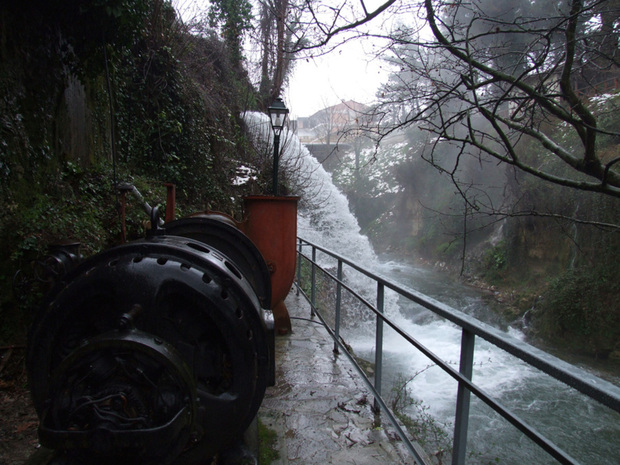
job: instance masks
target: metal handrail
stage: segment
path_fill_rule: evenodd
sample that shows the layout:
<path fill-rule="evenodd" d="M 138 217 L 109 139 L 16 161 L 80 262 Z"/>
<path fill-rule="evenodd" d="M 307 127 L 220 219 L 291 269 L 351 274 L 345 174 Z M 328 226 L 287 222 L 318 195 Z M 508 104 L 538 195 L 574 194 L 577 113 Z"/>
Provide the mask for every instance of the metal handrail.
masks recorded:
<path fill-rule="evenodd" d="M 453 465 L 461 465 L 465 463 L 470 398 L 471 392 L 507 420 L 560 463 L 575 465 L 579 462 L 472 382 L 475 336 L 480 337 L 523 361 L 615 411 L 620 413 L 620 388 L 538 349 L 524 342 L 515 340 L 502 332 L 424 294 L 395 283 L 328 249 L 298 237 L 297 287 L 310 303 L 312 315 L 317 315 L 334 340 L 334 352 L 344 351 L 375 397 L 375 406 L 384 412 L 410 452 L 420 464 L 427 464 L 419 447 L 410 441 L 381 397 L 383 334 L 383 324 L 386 324 L 458 382 L 453 445 Z M 460 364 L 458 371 L 442 360 L 425 346 L 407 333 L 383 313 L 385 287 L 420 305 L 460 327 L 462 331 Z M 340 320 L 341 292 L 343 287 L 376 315 L 375 370 L 374 383 L 369 379 L 340 340 Z M 337 285 L 336 293 L 335 326 L 331 328 L 317 309 L 315 300 L 316 275 L 317 268 Z M 377 304 L 373 305 L 343 281 L 343 263 L 377 282 Z M 317 250 L 337 260 L 337 277 L 317 264 L 316 258 Z M 304 258 L 311 266 L 311 292 L 309 297 L 301 288 L 301 262 Z M 310 258 L 302 252 L 304 247 L 311 247 L 312 253 Z"/>

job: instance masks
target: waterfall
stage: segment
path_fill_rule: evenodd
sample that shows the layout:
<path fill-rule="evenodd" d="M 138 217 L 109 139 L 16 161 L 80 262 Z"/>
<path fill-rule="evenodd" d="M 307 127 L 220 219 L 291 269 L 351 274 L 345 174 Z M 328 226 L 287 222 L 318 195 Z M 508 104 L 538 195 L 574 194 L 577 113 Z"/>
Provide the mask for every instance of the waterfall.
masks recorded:
<path fill-rule="evenodd" d="M 291 137 L 284 160 L 289 162 L 295 161 L 302 174 L 311 175 L 311 180 L 302 179 L 302 204 L 299 212 L 298 227 L 298 234 L 308 240 L 338 253 L 345 257 L 364 265 L 371 265 L 377 262 L 377 258 L 367 237 L 361 233 L 357 220 L 351 212 L 347 198 L 332 182 L 331 176 L 300 142 L 297 137 Z"/>
<path fill-rule="evenodd" d="M 377 258 L 367 237 L 361 234 L 357 220 L 351 212 L 347 198 L 332 182 L 331 176 L 291 131 L 285 129 L 281 136 L 283 152 L 280 159 L 281 169 L 286 168 L 293 173 L 294 193 L 301 196 L 298 218 L 298 235 L 308 240 L 338 253 L 350 259 L 365 265 L 370 265 L 376 262 Z M 244 118 L 252 134 L 259 140 L 269 140 L 273 137 L 269 119 L 266 115 L 259 113 L 247 113 Z"/>

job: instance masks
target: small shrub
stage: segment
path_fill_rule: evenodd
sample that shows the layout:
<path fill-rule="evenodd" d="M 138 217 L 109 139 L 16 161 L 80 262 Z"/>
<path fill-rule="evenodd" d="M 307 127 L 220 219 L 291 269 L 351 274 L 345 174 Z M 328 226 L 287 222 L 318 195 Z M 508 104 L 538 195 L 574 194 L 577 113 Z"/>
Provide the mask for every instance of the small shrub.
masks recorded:
<path fill-rule="evenodd" d="M 390 397 L 388 401 L 391 409 L 395 415 L 406 428 L 409 433 L 425 450 L 433 456 L 438 465 L 449 463 L 452 452 L 451 438 L 448 432 L 448 426 L 440 423 L 428 412 L 429 408 L 422 401 L 413 398 L 407 385 L 422 373 L 435 365 L 429 365 L 408 378 L 398 374 L 392 388 Z"/>
<path fill-rule="evenodd" d="M 617 348 L 620 340 L 620 313 L 616 297 L 620 291 L 620 283 L 617 278 L 617 272 L 601 270 L 578 269 L 567 271 L 551 282 L 538 311 L 538 329 L 543 335 L 571 348 L 604 358 L 612 351 Z"/>
<path fill-rule="evenodd" d="M 482 258 L 481 264 L 485 279 L 491 281 L 501 280 L 503 277 L 503 273 L 506 268 L 508 263 L 507 256 L 507 247 L 504 241 L 500 241 L 498 244 L 485 252 Z"/>

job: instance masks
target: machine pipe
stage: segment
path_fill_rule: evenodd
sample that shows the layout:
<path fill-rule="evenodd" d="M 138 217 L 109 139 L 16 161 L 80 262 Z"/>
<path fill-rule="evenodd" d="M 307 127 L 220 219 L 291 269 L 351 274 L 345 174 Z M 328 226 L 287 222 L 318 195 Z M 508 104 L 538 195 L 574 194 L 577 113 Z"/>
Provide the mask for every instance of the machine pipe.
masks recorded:
<path fill-rule="evenodd" d="M 55 452 L 55 458 L 45 463 L 69 465 L 79 464 L 200 465 L 238 442 L 255 417 L 266 389 L 275 379 L 273 314 L 268 308 L 271 298 L 271 282 L 267 265 L 253 242 L 220 214 L 168 222 L 145 239 L 120 245 L 94 256 L 67 270 L 45 299 L 35 317 L 29 336 L 27 355 L 28 376 L 35 408 L 40 418 L 40 443 Z"/>

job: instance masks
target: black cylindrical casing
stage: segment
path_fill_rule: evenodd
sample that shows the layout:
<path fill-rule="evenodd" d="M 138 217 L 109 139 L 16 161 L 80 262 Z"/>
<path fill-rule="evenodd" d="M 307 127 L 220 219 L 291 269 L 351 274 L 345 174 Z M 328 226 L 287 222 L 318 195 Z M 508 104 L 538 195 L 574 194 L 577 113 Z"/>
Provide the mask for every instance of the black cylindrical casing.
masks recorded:
<path fill-rule="evenodd" d="M 262 278 L 246 279 L 247 265 L 242 271 L 228 256 L 204 242 L 180 236 L 162 235 L 112 248 L 87 260 L 67 274 L 53 289 L 36 317 L 30 333 L 27 360 L 30 385 L 36 410 L 42 419 L 42 430 L 50 448 L 83 447 L 104 431 L 110 444 L 125 444 L 117 455 L 111 450 L 101 463 L 140 463 L 141 451 L 157 438 L 155 430 L 166 426 L 177 432 L 168 448 L 175 451 L 165 462 L 188 465 L 201 463 L 239 438 L 255 416 L 262 401 L 266 386 L 273 382 L 273 328 L 270 313 L 263 309 L 255 288 Z M 122 405 L 110 414 L 109 398 L 115 399 L 114 390 L 122 392 L 121 399 L 134 406 L 133 411 Z M 85 420 L 81 426 L 73 423 L 91 408 L 95 419 L 103 417 L 95 426 Z M 153 411 L 165 396 L 170 400 L 162 403 L 169 412 L 162 416 Z M 136 444 L 134 457 L 124 438 L 132 437 Z M 158 392 L 154 381 L 167 386 L 165 392 Z M 89 372 L 83 362 L 86 358 L 96 368 Z M 182 416 L 174 416 L 186 407 Z M 76 441 L 78 430 L 83 437 Z M 121 415 L 123 421 L 113 421 Z"/>

